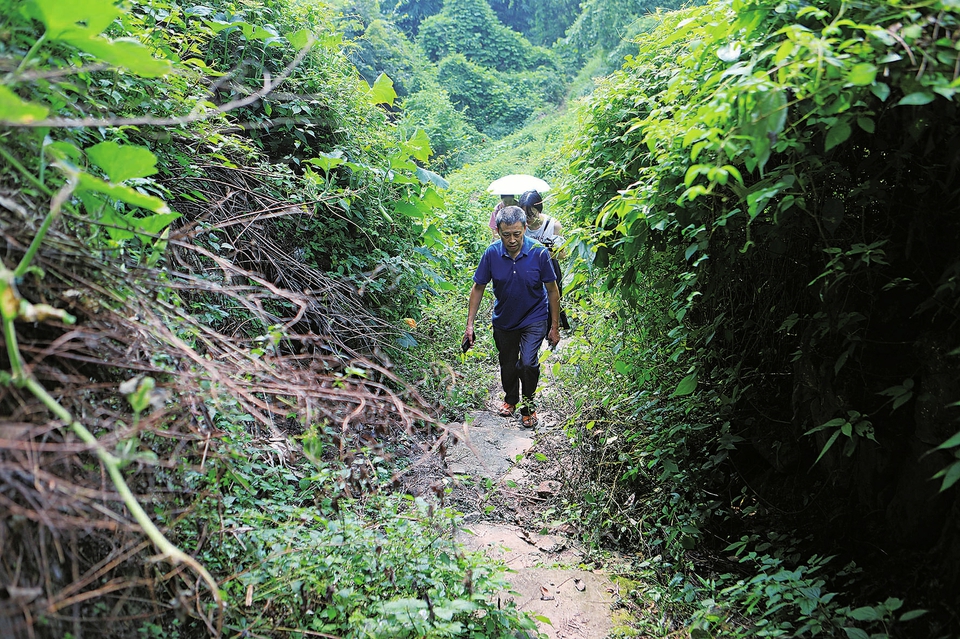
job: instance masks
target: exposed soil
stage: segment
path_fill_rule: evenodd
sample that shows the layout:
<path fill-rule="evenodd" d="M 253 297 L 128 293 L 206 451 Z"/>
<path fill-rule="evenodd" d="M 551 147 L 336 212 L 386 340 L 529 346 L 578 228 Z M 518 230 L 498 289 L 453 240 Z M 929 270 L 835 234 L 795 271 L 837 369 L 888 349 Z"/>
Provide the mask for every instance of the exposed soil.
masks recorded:
<path fill-rule="evenodd" d="M 546 372 L 542 381 L 544 388 L 538 396 L 540 423 L 535 429 L 522 428 L 520 417 L 502 418 L 492 410 L 502 395 L 498 385 L 490 389 L 489 409 L 469 414 L 465 422 L 447 425 L 457 442 L 448 448 L 444 459 L 436 458 L 417 471 L 417 483 L 443 483 L 450 488 L 448 503 L 465 514 L 466 527 L 457 534 L 465 551 L 480 551 L 508 565 L 511 591 L 499 594 L 502 600 L 514 600 L 519 609 L 537 615 L 540 631 L 552 639 L 603 639 L 614 630 L 618 589 L 602 565 L 610 565 L 610 556 L 601 564 L 597 555 L 578 543 L 575 524 L 560 519 L 562 494 L 578 473 L 574 472 L 575 456 L 561 426 L 559 390 Z"/>

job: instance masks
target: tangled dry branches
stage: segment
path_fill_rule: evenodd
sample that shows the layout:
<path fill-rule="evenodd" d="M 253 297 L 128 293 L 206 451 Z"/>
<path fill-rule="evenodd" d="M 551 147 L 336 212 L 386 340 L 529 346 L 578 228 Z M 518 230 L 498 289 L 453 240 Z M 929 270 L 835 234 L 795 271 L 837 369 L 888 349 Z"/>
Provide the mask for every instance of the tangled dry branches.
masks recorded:
<path fill-rule="evenodd" d="M 433 408 L 392 373 L 383 347 L 394 329 L 368 312 L 352 287 L 296 260 L 271 231 L 271 217 L 303 214 L 302 210 L 260 195 L 249 173 L 220 169 L 210 181 L 223 196 L 208 198 L 213 204 L 191 212 L 169 238 L 174 258 L 166 271 L 140 267 L 121 251 L 94 253 L 68 230 L 86 228 L 87 220 L 67 219 L 63 229 L 51 233 L 35 261 L 44 275 L 29 274 L 19 286 L 22 297 L 67 309 L 79 318 L 75 327 L 40 323 L 18 325 L 17 338 L 31 374 L 108 448 L 121 451 L 130 461 L 123 473 L 141 503 L 180 503 L 170 470 L 187 466 L 201 469 L 217 451 L 222 426 L 215 407 L 226 397 L 253 420 L 247 429 L 280 457 L 296 453 L 289 437 L 309 425 L 323 424 L 342 460 L 361 447 L 399 441 L 412 450 L 425 450 L 441 431 Z M 200 618 L 214 632 L 214 614 L 194 574 L 147 559 L 151 551 L 90 449 L 67 432 L 32 395 L 11 385 L 2 385 L 0 395 L 0 637 L 85 636 L 126 636 L 143 620 L 173 614 Z M 16 193 L 0 193 L 0 227 L 3 263 L 17 263 L 34 232 L 29 213 L 39 208 Z M 125 400 L 120 385 L 140 375 L 157 379 L 149 410 L 138 419 Z M 201 220 L 229 237 L 230 255 L 217 254 L 191 241 Z M 214 303 L 231 307 L 230 320 L 215 326 L 198 319 L 197 310 Z M 10 367 L 3 354 L 0 371 Z"/>

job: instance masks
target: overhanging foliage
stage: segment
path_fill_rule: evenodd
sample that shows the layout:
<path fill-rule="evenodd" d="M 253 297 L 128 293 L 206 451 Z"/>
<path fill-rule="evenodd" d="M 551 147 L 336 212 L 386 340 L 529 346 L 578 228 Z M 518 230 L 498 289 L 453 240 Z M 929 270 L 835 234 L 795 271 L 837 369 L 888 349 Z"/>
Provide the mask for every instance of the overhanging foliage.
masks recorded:
<path fill-rule="evenodd" d="M 687 411 L 712 417 L 683 431 L 710 435 L 719 454 L 724 448 L 752 474 L 730 479 L 763 499 L 807 499 L 786 490 L 792 476 L 812 470 L 825 487 L 816 508 L 839 525 L 875 527 L 877 543 L 928 549 L 929 570 L 946 558 L 935 549 L 949 549 L 960 464 L 956 437 L 960 300 L 958 192 L 953 185 L 960 163 L 957 116 L 958 8 L 951 3 L 841 2 L 795 3 L 732 0 L 666 15 L 620 72 L 602 84 L 586 115 L 583 135 L 571 145 L 571 183 L 565 197 L 591 232 L 596 265 L 607 275 L 606 284 L 634 302 L 645 302 L 653 252 L 667 257 L 672 290 L 670 356 L 687 374 L 660 391 L 686 398 Z M 664 473 L 694 505 L 710 502 L 697 489 L 714 490 L 717 479 L 707 456 L 664 462 Z M 726 508 L 718 501 L 698 514 L 703 524 Z M 676 435 L 662 441 L 663 450 L 678 452 Z M 957 590 L 955 577 L 929 587 Z M 744 443 L 723 442 L 725 429 Z"/>

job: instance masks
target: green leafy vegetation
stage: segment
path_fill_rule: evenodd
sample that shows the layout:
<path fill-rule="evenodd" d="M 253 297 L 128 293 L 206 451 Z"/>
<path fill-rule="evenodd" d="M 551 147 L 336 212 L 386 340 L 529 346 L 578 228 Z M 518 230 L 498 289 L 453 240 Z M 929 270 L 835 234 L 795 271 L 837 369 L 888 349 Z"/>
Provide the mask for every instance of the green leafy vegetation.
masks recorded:
<path fill-rule="evenodd" d="M 561 431 L 578 461 L 561 493 L 539 514 L 544 527 L 569 523 L 597 559 L 610 547 L 629 553 L 616 606 L 629 613 L 617 636 L 946 637 L 956 633 L 957 543 L 960 268 L 956 215 L 958 12 L 954 3 L 717 1 L 701 6 L 614 0 L 528 2 L 223 0 L 189 7 L 163 1 L 125 6 L 104 0 L 0 0 L 0 228 L 7 246 L 0 272 L 4 351 L 0 359 L 0 533 L 6 541 L 0 572 L 11 605 L 0 608 L 0 633 L 15 636 L 172 636 L 506 637 L 534 629 L 532 619 L 499 601 L 504 567 L 458 549 L 452 538 L 462 516 L 448 506 L 445 485 L 417 486 L 412 471 L 423 451 L 443 444 L 444 421 L 464 421 L 487 401 L 496 353 L 488 330 L 466 355 L 460 352 L 469 276 L 489 239 L 490 181 L 507 173 L 533 173 L 551 183 L 545 210 L 564 224 L 565 309 L 575 325 L 548 368 L 561 393 Z"/>
<path fill-rule="evenodd" d="M 164 634 L 178 636 L 311 631 L 345 636 L 492 636 L 532 627 L 532 620 L 490 598 L 503 584 L 503 568 L 460 552 L 451 541 L 456 514 L 426 501 L 390 491 L 415 439 L 434 437 L 432 410 L 370 354 L 412 343 L 412 336 L 389 321 L 414 314 L 445 262 L 444 242 L 435 214 L 445 180 L 425 168 L 433 151 L 422 129 L 398 132 L 387 120 L 396 95 L 387 76 L 359 83 L 323 13 L 295 4 L 137 5 L 129 12 L 94 0 L 69 4 L 45 0 L 4 6 L 0 56 L 6 73 L 0 98 L 2 227 L 17 267 L 3 270 L 3 381 L 4 466 L 19 474 L 4 477 L 5 510 L 3 576 L 19 603 L 1 626 L 15 636 Z M 40 460 L 16 452 L 42 438 Z M 63 497 L 38 483 L 36 472 L 64 487 Z"/>
<path fill-rule="evenodd" d="M 612 531 L 633 519 L 653 526 L 633 532 L 671 558 L 674 582 L 704 607 L 685 610 L 701 633 L 729 636 L 888 635 L 893 632 L 925 633 L 898 599 L 851 609 L 831 595 L 886 576 L 841 568 L 845 563 L 882 561 L 839 540 L 864 528 L 885 531 L 872 538 L 886 552 L 903 545 L 919 552 L 927 575 L 946 559 L 951 517 L 941 510 L 956 499 L 941 490 L 955 465 L 945 453 L 956 430 L 956 385 L 943 383 L 956 372 L 955 287 L 957 225 L 941 205 L 954 199 L 946 184 L 955 162 L 952 149 L 937 143 L 953 136 L 955 45 L 953 11 L 934 4 L 905 9 L 896 3 L 792 5 L 758 2 L 715 3 L 662 16 L 662 25 L 643 38 L 622 71 L 601 83 L 586 113 L 583 132 L 570 146 L 571 176 L 559 205 L 571 207 L 595 252 L 591 263 L 604 287 L 622 294 L 635 324 L 664 327 L 654 350 L 646 342 L 610 368 L 658 377 L 617 410 L 641 421 L 614 429 L 620 472 L 605 482 L 621 492 L 609 504 L 650 495 L 646 519 L 607 508 Z M 787 533 L 775 542 L 746 538 L 751 559 L 711 580 L 687 563 L 690 549 L 705 549 L 760 526 Z M 937 577 L 911 592 L 915 608 L 939 606 L 951 580 Z M 829 537 L 816 525 L 823 517 L 834 523 Z M 651 281 L 660 283 L 659 303 L 651 303 Z M 826 564 L 822 554 L 843 553 Z M 885 592 L 898 592 L 892 578 Z"/>

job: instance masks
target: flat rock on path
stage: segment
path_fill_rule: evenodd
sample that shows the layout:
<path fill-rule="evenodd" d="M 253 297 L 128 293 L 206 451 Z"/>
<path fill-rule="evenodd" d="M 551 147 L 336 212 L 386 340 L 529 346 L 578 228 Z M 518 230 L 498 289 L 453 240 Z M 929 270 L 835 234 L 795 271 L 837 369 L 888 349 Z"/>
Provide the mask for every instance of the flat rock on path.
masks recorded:
<path fill-rule="evenodd" d="M 530 532 L 521 526 L 477 521 L 479 513 L 474 513 L 466 527 L 458 533 L 458 541 L 466 551 L 482 551 L 491 557 L 502 561 L 513 571 L 507 574 L 512 592 L 500 593 L 501 600 L 514 600 L 519 609 L 550 620 L 549 624 L 538 621 L 539 630 L 551 639 L 604 639 L 613 629 L 611 606 L 614 600 L 616 587 L 605 573 L 577 568 L 581 561 L 581 554 L 572 548 L 569 539 L 562 535 L 542 535 Z M 556 494 L 560 483 L 549 477 L 531 478 L 517 463 L 535 444 L 542 431 L 521 428 L 518 418 L 506 419 L 489 412 L 480 412 L 473 415 L 460 430 L 461 440 L 447 451 L 447 472 L 461 480 L 476 482 L 490 481 L 496 489 L 504 489 L 508 480 L 512 486 L 528 486 L 527 493 L 540 496 Z"/>
<path fill-rule="evenodd" d="M 522 430 L 514 426 L 508 426 L 509 420 L 487 412 L 476 413 L 472 421 L 468 420 L 461 431 L 463 441 L 450 449 L 447 454 L 447 468 L 452 475 L 465 475 L 477 479 L 486 479 L 497 480 L 504 476 L 518 460 L 534 443 L 534 430 Z"/>

